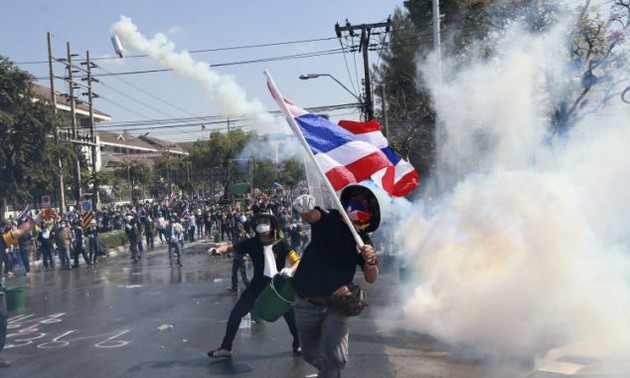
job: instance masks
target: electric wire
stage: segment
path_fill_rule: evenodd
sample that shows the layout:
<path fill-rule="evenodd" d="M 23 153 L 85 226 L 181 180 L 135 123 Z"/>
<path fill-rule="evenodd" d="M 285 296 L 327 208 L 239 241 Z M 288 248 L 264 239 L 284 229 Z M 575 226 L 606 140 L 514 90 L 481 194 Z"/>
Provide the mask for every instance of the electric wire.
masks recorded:
<path fill-rule="evenodd" d="M 118 76 L 114 76 L 114 78 L 124 83 L 142 93 L 162 103 L 182 112 L 191 115 L 195 117 L 199 117 L 198 115 L 187 110 L 183 108 L 161 98 L 148 91 L 147 91 L 140 87 L 123 78 Z M 109 71 L 99 66 L 98 68 L 106 73 L 110 73 Z"/>
<path fill-rule="evenodd" d="M 188 53 L 193 54 L 224 51 L 255 48 L 279 46 L 293 44 L 300 44 L 332 40 L 336 37 L 323 37 L 321 38 L 316 38 L 300 40 L 254 44 L 235 46 L 230 46 L 215 48 L 210 48 L 193 50 L 189 50 Z M 92 61 L 107 60 L 116 60 L 138 58 L 147 58 L 147 54 L 136 54 L 134 55 L 128 55 L 121 58 L 116 56 L 111 56 L 96 57 L 91 59 Z M 15 64 L 21 65 L 48 64 L 48 60 L 43 60 L 41 61 L 30 61 L 18 62 Z"/>

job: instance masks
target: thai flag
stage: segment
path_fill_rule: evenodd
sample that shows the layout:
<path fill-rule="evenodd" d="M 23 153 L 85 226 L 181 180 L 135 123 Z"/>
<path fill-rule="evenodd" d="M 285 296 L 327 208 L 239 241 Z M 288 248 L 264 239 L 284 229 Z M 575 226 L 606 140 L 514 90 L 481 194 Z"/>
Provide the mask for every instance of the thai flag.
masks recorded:
<path fill-rule="evenodd" d="M 30 213 L 31 207 L 30 209 L 30 205 L 27 205 L 23 210 L 18 216 L 17 218 L 20 222 L 24 222 L 26 220 Z"/>
<path fill-rule="evenodd" d="M 381 124 L 374 120 L 366 122 L 361 122 L 342 120 L 339 125 L 356 136 L 356 138 L 372 144 L 378 147 L 388 158 L 392 165 L 385 168 L 377 172 L 371 177 L 373 181 L 383 188 L 386 192 L 395 197 L 401 197 L 407 195 L 418 186 L 419 178 L 418 173 L 412 165 L 398 156 L 388 144 L 387 140 L 381 132 Z"/>
<path fill-rule="evenodd" d="M 364 181 L 377 172 L 393 165 L 383 151 L 373 144 L 358 138 L 354 134 L 330 121 L 324 117 L 310 113 L 294 105 L 285 99 L 280 100 L 280 96 L 274 92 L 273 86 L 268 83 L 269 90 L 282 109 L 280 101 L 283 101 L 290 114 L 295 120 L 302 134 L 306 140 L 319 165 L 336 192 L 349 184 Z"/>

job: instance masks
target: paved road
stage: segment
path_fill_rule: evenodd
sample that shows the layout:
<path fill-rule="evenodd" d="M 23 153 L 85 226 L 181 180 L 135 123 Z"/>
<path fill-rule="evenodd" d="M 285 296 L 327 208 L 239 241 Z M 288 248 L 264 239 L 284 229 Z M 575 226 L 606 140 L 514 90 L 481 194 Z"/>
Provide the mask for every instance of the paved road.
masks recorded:
<path fill-rule="evenodd" d="M 0 371 L 0 377 L 91 377 L 195 377 L 228 376 L 251 377 L 313 377 L 316 371 L 291 353 L 291 339 L 283 319 L 274 323 L 254 324 L 249 328 L 240 330 L 234 344 L 234 358 L 226 360 L 211 360 L 206 355 L 207 351 L 218 346 L 223 335 L 229 312 L 237 297 L 226 294 L 231 266 L 227 258 L 210 257 L 206 252 L 210 244 L 204 241 L 186 246 L 182 268 L 170 268 L 164 247 L 147 252 L 140 263 L 132 265 L 125 255 L 104 260 L 96 269 L 79 268 L 71 271 L 35 272 L 29 277 L 16 277 L 9 280 L 9 286 L 26 286 L 27 304 L 23 313 L 10 313 L 9 335 L 3 356 L 12 362 L 12 367 Z M 398 270 L 395 264 L 385 266 L 377 285 L 368 285 L 372 305 L 361 315 L 351 320 L 350 361 L 344 372 L 345 377 L 481 377 L 514 377 L 525 376 L 528 366 L 496 366 L 466 359 L 427 336 L 401 331 L 399 309 L 389 307 L 398 283 Z"/>

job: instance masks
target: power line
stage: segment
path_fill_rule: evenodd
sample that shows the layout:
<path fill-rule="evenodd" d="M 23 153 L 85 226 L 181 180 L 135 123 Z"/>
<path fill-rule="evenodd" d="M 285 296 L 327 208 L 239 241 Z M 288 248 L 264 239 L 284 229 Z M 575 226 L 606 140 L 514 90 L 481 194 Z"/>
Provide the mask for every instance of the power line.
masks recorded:
<path fill-rule="evenodd" d="M 215 125 L 226 124 L 228 119 L 216 115 L 199 118 L 181 118 L 171 119 L 132 121 L 113 123 L 103 122 L 98 125 L 99 129 L 103 131 L 138 131 L 159 130 L 189 127 L 199 127 L 202 123 L 205 125 Z M 317 113 L 354 108 L 357 108 L 362 105 L 358 103 L 347 103 L 343 104 L 339 104 L 315 107 L 307 108 L 308 112 Z M 255 117 L 242 117 L 238 118 L 229 118 L 229 122 L 235 122 L 254 121 Z M 278 111 L 271 111 L 268 113 L 277 115 L 281 113 Z M 202 118 L 204 121 L 200 122 Z"/>
<path fill-rule="evenodd" d="M 148 96 L 160 102 L 180 111 L 196 117 L 199 116 L 185 109 L 165 100 L 164 100 L 157 96 L 128 81 L 123 78 L 118 76 L 114 76 L 114 78 L 122 82 Z M 107 73 L 111 73 L 101 67 L 98 67 L 103 71 Z"/>
<path fill-rule="evenodd" d="M 235 46 L 231 46 L 215 48 L 210 48 L 194 50 L 189 50 L 188 53 L 193 54 L 224 51 L 255 48 L 281 46 L 284 45 L 308 43 L 332 40 L 336 38 L 333 37 L 329 37 L 325 38 L 316 38 L 300 40 L 277 42 L 258 44 L 254 44 Z M 145 58 L 149 56 L 143 54 L 138 54 L 134 55 L 129 55 L 122 58 L 116 57 L 103 57 L 93 58 L 90 60 L 114 60 L 138 58 Z M 21 65 L 48 64 L 48 61 L 26 61 L 22 62 L 16 62 L 16 64 Z"/>
<path fill-rule="evenodd" d="M 256 59 L 222 63 L 212 64 L 209 65 L 210 68 L 246 64 L 260 63 L 284 60 L 291 60 L 316 57 L 321 56 L 338 54 L 345 52 L 341 49 L 332 49 L 320 51 L 273 57 Z M 134 71 L 114 72 L 100 74 L 96 74 L 93 76 L 103 77 L 112 76 L 131 75 L 152 73 L 169 72 L 174 70 L 169 68 L 165 68 L 163 69 L 151 69 Z M 44 79 L 39 77 L 36 79 Z"/>

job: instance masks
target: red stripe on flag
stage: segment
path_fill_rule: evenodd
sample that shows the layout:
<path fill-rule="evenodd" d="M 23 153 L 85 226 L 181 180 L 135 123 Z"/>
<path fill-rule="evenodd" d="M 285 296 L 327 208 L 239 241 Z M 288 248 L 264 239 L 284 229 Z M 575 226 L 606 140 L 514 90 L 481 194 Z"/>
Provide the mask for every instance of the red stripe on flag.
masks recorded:
<path fill-rule="evenodd" d="M 381 124 L 375 120 L 371 120 L 367 122 L 360 122 L 354 121 L 342 120 L 338 122 L 339 127 L 340 126 L 354 134 L 359 134 L 377 131 L 381 131 Z"/>
<path fill-rule="evenodd" d="M 339 190 L 351 183 L 357 183 L 365 180 L 371 177 L 374 172 L 386 167 L 391 167 L 391 163 L 384 154 L 379 151 L 369 154 L 356 161 L 346 165 L 336 167 L 326 172 L 326 175 L 335 190 Z"/>
<path fill-rule="evenodd" d="M 405 175 L 396 182 L 392 191 L 392 195 L 399 197 L 405 196 L 406 195 L 413 190 L 418 186 L 419 179 L 419 175 L 417 171 L 413 170 Z"/>

